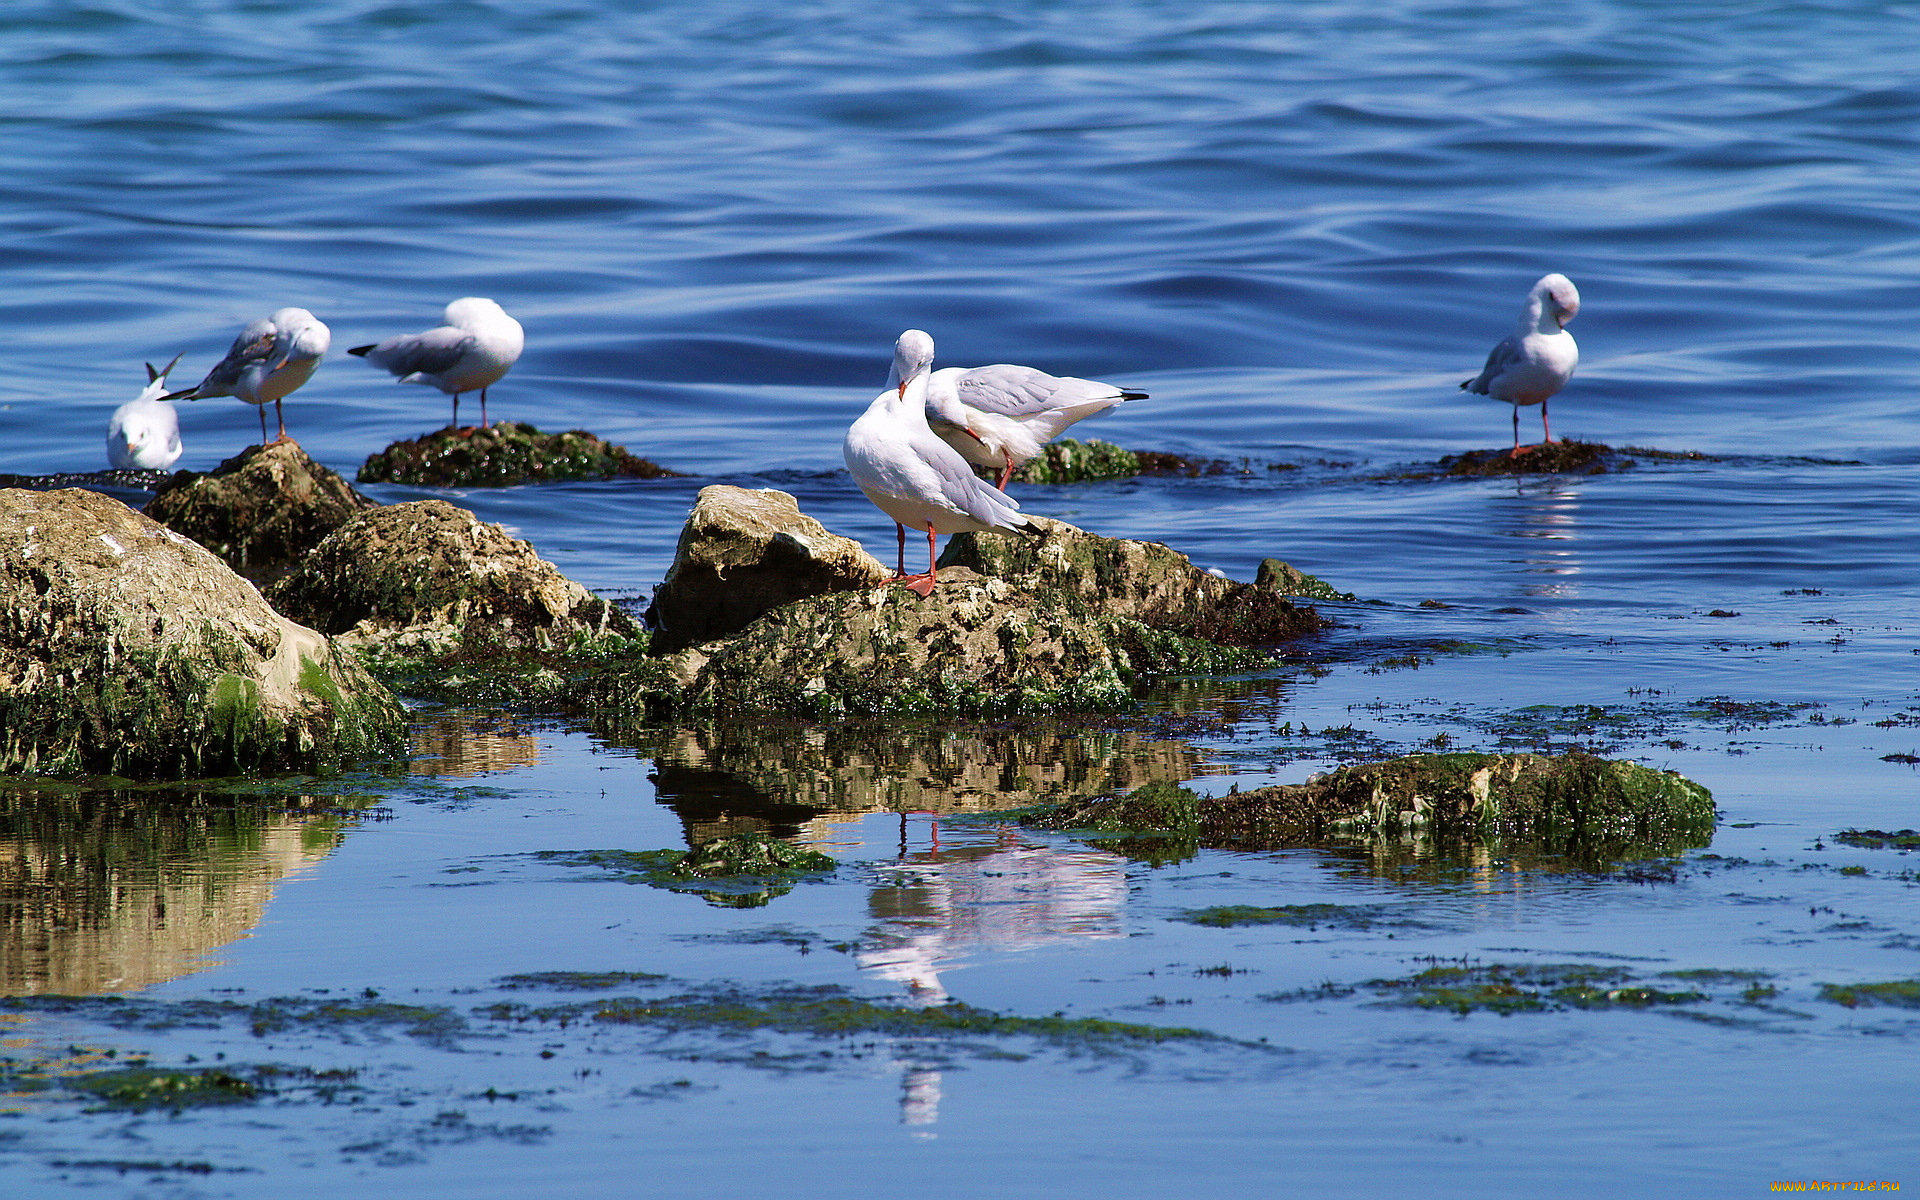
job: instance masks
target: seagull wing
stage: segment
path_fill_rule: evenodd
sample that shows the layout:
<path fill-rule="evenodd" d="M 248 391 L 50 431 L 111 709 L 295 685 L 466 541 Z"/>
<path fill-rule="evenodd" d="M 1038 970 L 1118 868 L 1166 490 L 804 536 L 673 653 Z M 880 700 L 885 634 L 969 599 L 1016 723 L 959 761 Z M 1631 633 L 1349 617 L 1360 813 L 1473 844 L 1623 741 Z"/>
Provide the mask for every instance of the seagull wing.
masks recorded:
<path fill-rule="evenodd" d="M 349 353 L 358 353 L 400 377 L 412 375 L 438 375 L 455 368 L 475 344 L 474 334 L 452 326 L 443 326 L 420 333 L 390 339 L 370 348 L 359 348 Z"/>
<path fill-rule="evenodd" d="M 1523 356 L 1521 339 L 1516 336 L 1509 336 L 1493 348 L 1482 371 L 1475 379 L 1462 382 L 1461 389 L 1480 394 L 1488 394 L 1492 382 L 1509 369 L 1519 363 Z"/>

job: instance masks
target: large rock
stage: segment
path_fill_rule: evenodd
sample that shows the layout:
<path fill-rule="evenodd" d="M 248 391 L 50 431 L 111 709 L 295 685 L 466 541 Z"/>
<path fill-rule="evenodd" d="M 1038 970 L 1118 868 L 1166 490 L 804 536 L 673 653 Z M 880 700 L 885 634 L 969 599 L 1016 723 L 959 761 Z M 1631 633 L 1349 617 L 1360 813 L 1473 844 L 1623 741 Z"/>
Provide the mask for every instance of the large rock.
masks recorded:
<path fill-rule="evenodd" d="M 1159 543 L 1102 537 L 1047 518 L 1029 518 L 1046 528 L 1046 536 L 1038 541 L 995 534 L 959 534 L 950 539 L 939 565 L 966 566 L 984 575 L 1005 578 L 1032 593 L 1055 591 L 1076 597 L 1106 613 L 1131 618 L 1148 627 L 1233 646 L 1273 645 L 1317 631 L 1326 623 L 1310 608 L 1296 605 L 1274 591 L 1202 571 L 1185 556 Z"/>
<path fill-rule="evenodd" d="M 1134 835 L 1156 833 L 1186 837 L 1208 846 L 1257 848 L 1340 839 L 1408 838 L 1486 842 L 1515 839 L 1563 848 L 1636 848 L 1643 853 L 1665 853 L 1710 843 L 1717 815 L 1709 790 L 1675 773 L 1578 753 L 1560 755 L 1461 753 L 1411 756 L 1343 767 L 1304 782 L 1206 798 L 1180 787 L 1147 787 L 1123 798 L 1065 805 L 1032 819 L 1042 827 Z"/>
<path fill-rule="evenodd" d="M 390 694 L 324 636 L 273 611 L 252 586 L 208 551 L 110 498 L 83 490 L 50 492 L 0 491 L 0 773 L 99 774 L 173 778 L 289 770 L 314 771 L 404 752 L 404 714 Z"/>
<path fill-rule="evenodd" d="M 783 492 L 714 485 L 702 489 L 679 539 L 675 558 L 647 613 L 659 633 L 655 648 L 662 650 L 703 643 L 735 633 L 766 612 L 799 599 L 830 592 L 871 588 L 893 574 L 855 541 L 828 532 L 818 521 L 801 513 L 793 496 Z"/>
<path fill-rule="evenodd" d="M 634 635 L 638 627 L 622 609 L 596 597 L 539 557 L 529 544 L 443 500 L 423 500 L 376 508 L 353 518 L 322 541 L 293 572 L 271 586 L 266 594 L 277 608 L 351 644 L 374 645 L 414 656 L 490 650 L 557 651 L 583 636 Z"/>
<path fill-rule="evenodd" d="M 145 509 L 146 515 L 213 551 L 233 569 L 258 583 L 286 572 L 325 537 L 360 512 L 377 506 L 376 502 L 357 492 L 338 474 L 314 462 L 295 442 L 250 447 L 205 475 L 186 478 L 160 491 Z"/>

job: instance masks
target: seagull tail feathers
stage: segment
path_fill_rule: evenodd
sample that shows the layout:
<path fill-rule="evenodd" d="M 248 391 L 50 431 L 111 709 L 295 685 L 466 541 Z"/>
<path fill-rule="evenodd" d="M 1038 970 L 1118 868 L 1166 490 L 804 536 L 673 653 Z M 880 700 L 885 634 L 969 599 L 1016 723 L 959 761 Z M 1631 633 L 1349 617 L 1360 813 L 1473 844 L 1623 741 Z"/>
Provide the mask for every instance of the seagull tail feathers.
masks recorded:
<path fill-rule="evenodd" d="M 368 353 L 376 348 L 375 343 L 361 346 L 349 348 L 347 352 L 351 355 L 361 357 L 365 357 Z"/>

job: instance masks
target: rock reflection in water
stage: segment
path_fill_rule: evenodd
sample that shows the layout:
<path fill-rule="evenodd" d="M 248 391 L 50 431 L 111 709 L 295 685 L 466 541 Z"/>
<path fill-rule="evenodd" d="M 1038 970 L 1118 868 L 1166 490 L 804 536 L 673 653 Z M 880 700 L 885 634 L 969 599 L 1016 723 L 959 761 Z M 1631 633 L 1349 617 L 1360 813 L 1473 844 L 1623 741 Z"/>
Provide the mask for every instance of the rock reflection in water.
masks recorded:
<path fill-rule="evenodd" d="M 1130 731 L 982 727 L 953 729 L 844 725 L 775 727 L 716 726 L 670 730 L 654 748 L 656 796 L 686 822 L 690 844 L 748 830 L 783 836 L 826 836 L 835 822 L 882 811 L 946 814 L 1006 810 L 1127 790 L 1151 781 L 1182 782 L 1207 772 L 1197 753 L 1184 742 L 1148 739 Z"/>
<path fill-rule="evenodd" d="M 542 756 L 539 738 L 522 728 L 510 713 L 444 710 L 415 714 L 410 731 L 411 752 L 408 770 L 410 774 L 440 777 L 470 777 L 539 765 Z"/>
<path fill-rule="evenodd" d="M 247 934 L 262 918 L 276 885 L 331 853 L 340 841 L 345 819 L 335 815 L 311 817 L 286 810 L 293 801 L 279 800 L 270 806 L 179 794 L 93 792 L 58 795 L 0 793 L 0 994 L 89 994 L 138 990 L 209 966 L 203 956 Z"/>

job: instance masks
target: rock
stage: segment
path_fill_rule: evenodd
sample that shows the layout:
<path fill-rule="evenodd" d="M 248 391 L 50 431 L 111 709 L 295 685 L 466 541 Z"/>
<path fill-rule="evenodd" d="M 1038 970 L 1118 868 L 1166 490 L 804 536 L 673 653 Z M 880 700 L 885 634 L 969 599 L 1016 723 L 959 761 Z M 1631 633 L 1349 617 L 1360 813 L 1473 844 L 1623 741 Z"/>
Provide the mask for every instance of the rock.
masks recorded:
<path fill-rule="evenodd" d="M 1041 454 L 1017 467 L 1012 480 L 1037 485 L 1054 485 L 1127 478 L 1145 474 L 1176 474 L 1190 477 L 1248 473 L 1247 464 L 1215 459 L 1202 459 L 1166 452 L 1126 450 L 1106 441 L 1091 439 L 1083 443 L 1068 437 L 1045 444 Z M 997 472 L 982 468 L 976 472 L 990 480 L 997 479 Z"/>
<path fill-rule="evenodd" d="M 1004 578 L 1035 594 L 1057 589 L 1107 614 L 1132 618 L 1147 627 L 1230 646 L 1275 645 L 1319 630 L 1326 624 L 1312 609 L 1297 606 L 1272 591 L 1213 575 L 1195 566 L 1187 557 L 1159 543 L 1101 537 L 1060 522 L 1035 517 L 1048 533 L 1039 541 L 994 534 L 959 533 L 950 539 L 939 566 L 966 566 L 984 575 Z"/>
<path fill-rule="evenodd" d="M 1305 573 L 1278 559 L 1268 558 L 1259 563 L 1253 587 L 1284 596 L 1295 596 L 1318 600 L 1340 602 L 1356 602 L 1358 598 L 1353 594 L 1340 592 L 1322 580 Z"/>
<path fill-rule="evenodd" d="M 361 514 L 327 536 L 294 571 L 268 588 L 268 598 L 282 611 L 346 642 L 416 656 L 438 656 L 454 652 L 557 651 L 579 638 L 639 633 L 628 614 L 562 575 L 527 543 L 443 500 L 424 500 L 381 507 Z"/>
<path fill-rule="evenodd" d="M 1130 666 L 1109 625 L 1075 605 L 1019 594 L 1010 584 L 957 569 L 942 573 L 940 586 L 926 599 L 893 585 L 813 597 L 768 612 L 731 639 L 689 654 L 690 677 L 683 703 L 690 711 L 780 711 L 832 717 L 848 712 L 925 713 L 983 713 L 1112 708 L 1130 701 Z"/>
<path fill-rule="evenodd" d="M 314 462 L 292 441 L 249 448 L 205 475 L 187 477 L 162 489 L 144 510 L 149 517 L 210 549 L 236 571 L 259 583 L 284 573 L 329 534 L 360 512 L 377 506 L 376 502 L 357 492 L 336 473 Z"/>
<path fill-rule="evenodd" d="M 252 586 L 207 550 L 108 497 L 77 489 L 47 493 L 0 490 L 0 773 L 97 774 L 169 778 L 333 769 L 361 760 L 399 755 L 404 749 L 404 714 L 392 696 L 350 654 L 340 652 L 322 635 L 274 612 Z"/>
<path fill-rule="evenodd" d="M 504 422 L 485 427 L 441 430 L 414 440 L 398 442 L 366 459 L 357 476 L 359 483 L 394 482 L 428 486 L 509 486 L 532 481 L 601 480 L 622 477 L 648 479 L 680 475 L 582 430 L 547 435 L 529 424 Z"/>
<path fill-rule="evenodd" d="M 1436 465 L 1437 473 L 1444 476 L 1495 476 L 1537 474 L 1597 474 L 1632 466 L 1631 460 L 1617 457 L 1609 446 L 1574 441 L 1561 440 L 1532 447 L 1516 457 L 1509 449 L 1474 451 L 1443 457 Z"/>
<path fill-rule="evenodd" d="M 1717 813 L 1707 789 L 1674 773 L 1578 753 L 1557 756 L 1466 753 L 1412 756 L 1348 766 L 1295 785 L 1279 785 L 1213 798 L 1200 797 L 1185 789 L 1153 784 L 1125 798 L 1066 805 L 1031 818 L 1039 827 L 1133 835 L 1156 833 L 1194 839 L 1207 846 L 1251 848 L 1314 843 L 1331 839 L 1524 840 L 1566 849 L 1604 847 L 1613 852 L 1669 853 L 1710 843 Z"/>
<path fill-rule="evenodd" d="M 799 599 L 828 592 L 869 588 L 888 580 L 893 573 L 853 540 L 830 533 L 813 518 L 801 514 L 793 496 L 783 492 L 714 485 L 702 489 L 680 537 L 675 558 L 646 615 L 658 632 L 654 648 L 663 651 L 710 641 L 739 631 L 767 611 Z"/>

